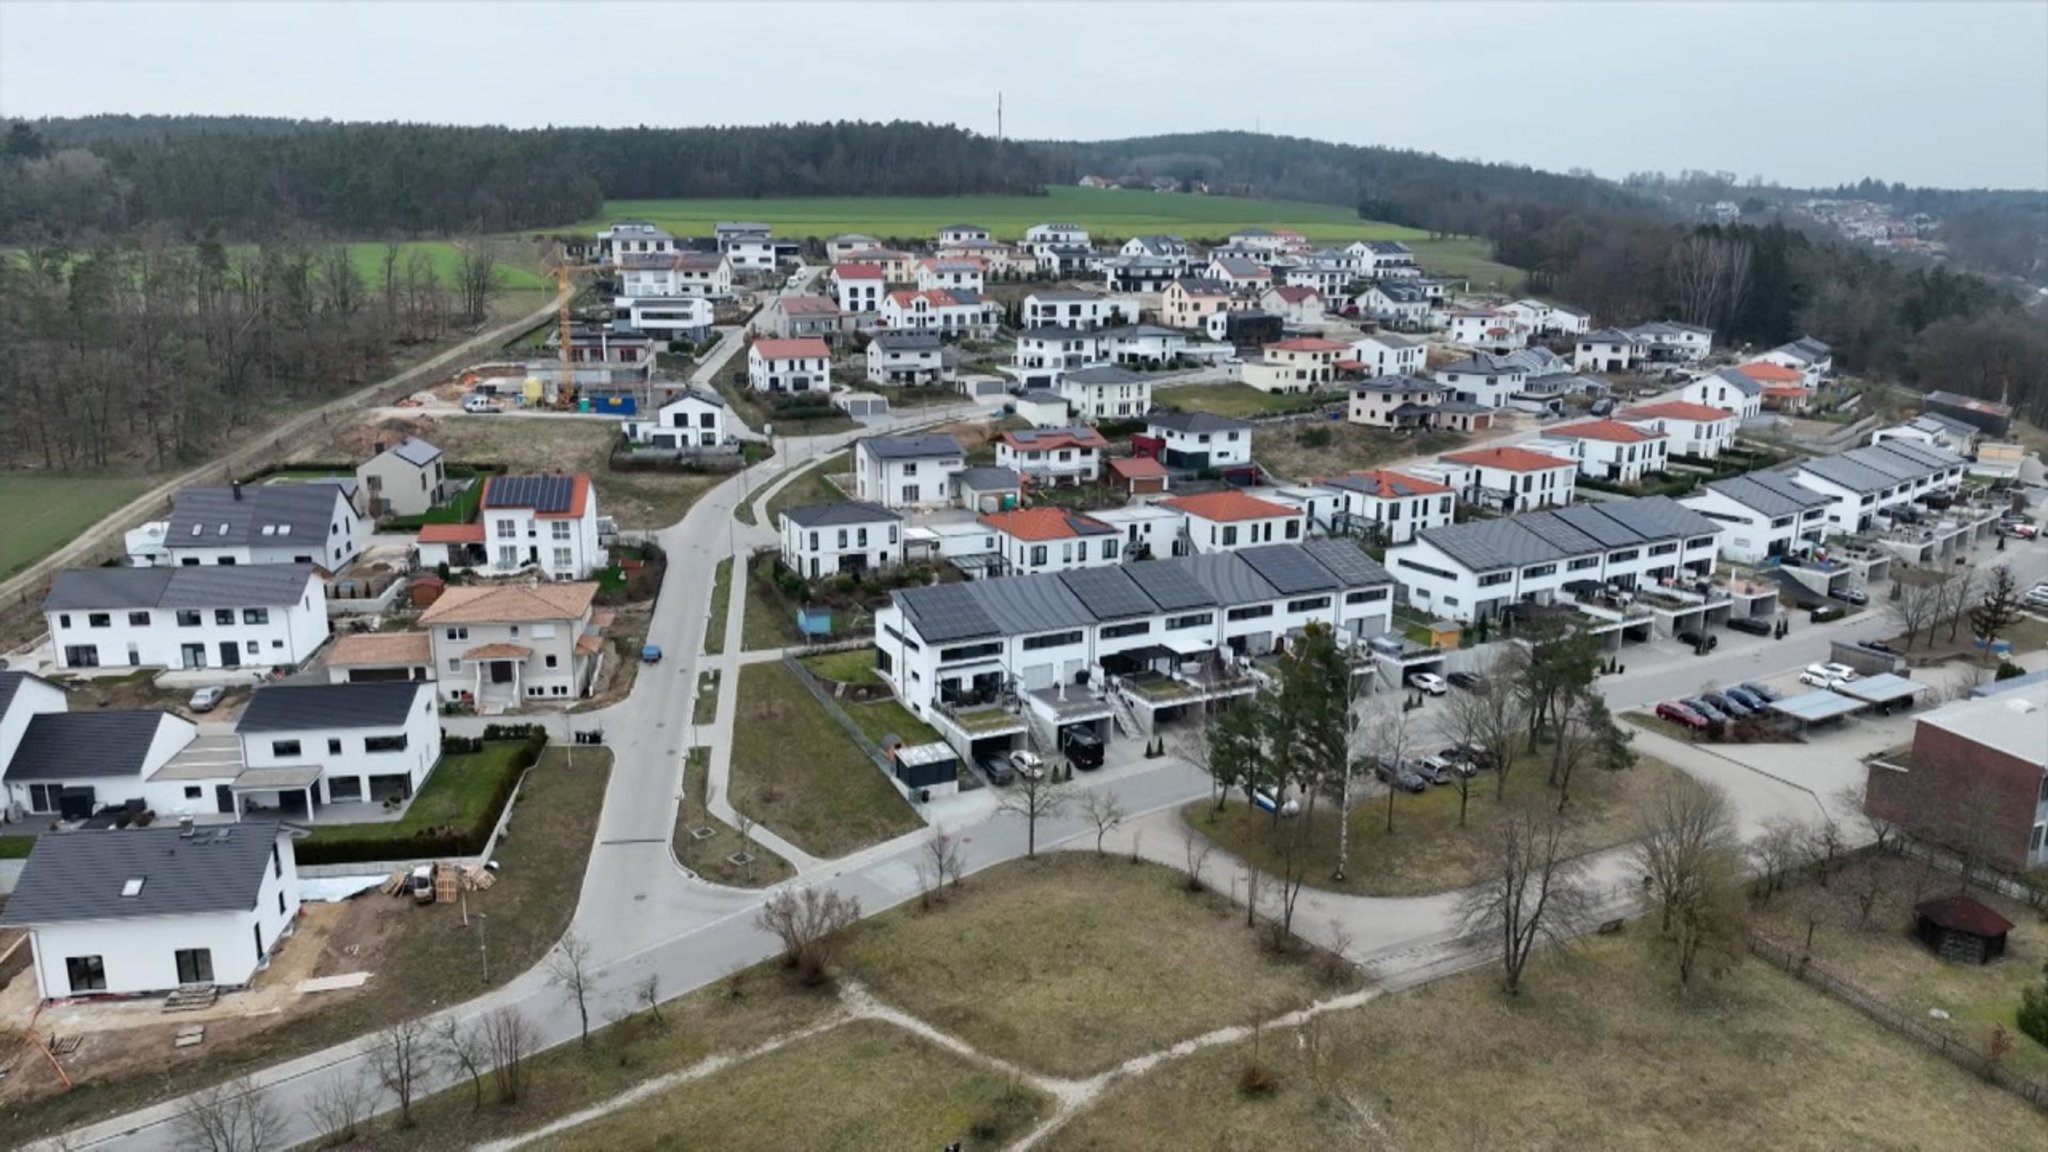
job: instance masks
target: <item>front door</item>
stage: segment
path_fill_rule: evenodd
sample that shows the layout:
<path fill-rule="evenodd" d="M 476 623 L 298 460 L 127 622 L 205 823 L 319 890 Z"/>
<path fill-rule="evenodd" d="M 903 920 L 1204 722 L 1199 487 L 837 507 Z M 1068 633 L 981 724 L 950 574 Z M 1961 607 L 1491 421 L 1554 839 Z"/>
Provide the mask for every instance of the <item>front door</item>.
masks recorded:
<path fill-rule="evenodd" d="M 203 644 L 190 643 L 181 645 L 181 654 L 182 666 L 186 669 L 199 669 L 205 667 L 205 649 Z"/>
<path fill-rule="evenodd" d="M 221 666 L 225 668 L 239 667 L 240 647 L 238 642 L 232 641 L 221 641 L 219 647 Z"/>
<path fill-rule="evenodd" d="M 509 661 L 492 661 L 491 666 L 491 682 L 495 684 L 504 684 L 511 683 L 513 679 L 513 663 Z"/>
<path fill-rule="evenodd" d="M 235 814 L 236 806 L 234 794 L 230 785 L 222 784 L 216 786 L 216 793 L 217 811 L 221 814 Z"/>

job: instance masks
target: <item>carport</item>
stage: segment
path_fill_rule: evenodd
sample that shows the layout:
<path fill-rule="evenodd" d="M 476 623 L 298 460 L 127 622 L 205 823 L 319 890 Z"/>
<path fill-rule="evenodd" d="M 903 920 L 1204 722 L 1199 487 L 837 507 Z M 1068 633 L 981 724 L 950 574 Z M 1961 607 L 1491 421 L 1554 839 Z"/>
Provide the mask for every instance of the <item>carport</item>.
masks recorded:
<path fill-rule="evenodd" d="M 1822 724 L 1837 722 L 1864 707 L 1864 702 L 1827 690 L 1817 690 L 1770 703 L 1768 707 L 1771 712 L 1789 719 L 1802 730 Z"/>
<path fill-rule="evenodd" d="M 1847 682 L 1835 687 L 1834 692 L 1862 701 L 1881 715 L 1912 707 L 1913 698 L 1930 687 L 1907 677 L 1888 673 Z"/>

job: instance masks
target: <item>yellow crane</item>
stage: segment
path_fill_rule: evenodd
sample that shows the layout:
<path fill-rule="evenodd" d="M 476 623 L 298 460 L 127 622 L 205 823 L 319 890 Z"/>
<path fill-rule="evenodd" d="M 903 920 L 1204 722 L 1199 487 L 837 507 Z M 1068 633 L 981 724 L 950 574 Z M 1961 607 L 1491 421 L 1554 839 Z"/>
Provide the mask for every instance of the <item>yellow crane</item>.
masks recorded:
<path fill-rule="evenodd" d="M 546 274 L 553 279 L 557 293 L 558 331 L 557 404 L 564 407 L 573 405 L 576 391 L 572 352 L 572 321 L 571 302 L 574 294 L 571 273 L 578 270 L 598 272 L 609 270 L 612 266 L 604 264 L 571 264 L 562 246 L 558 244 L 550 260 Z"/>

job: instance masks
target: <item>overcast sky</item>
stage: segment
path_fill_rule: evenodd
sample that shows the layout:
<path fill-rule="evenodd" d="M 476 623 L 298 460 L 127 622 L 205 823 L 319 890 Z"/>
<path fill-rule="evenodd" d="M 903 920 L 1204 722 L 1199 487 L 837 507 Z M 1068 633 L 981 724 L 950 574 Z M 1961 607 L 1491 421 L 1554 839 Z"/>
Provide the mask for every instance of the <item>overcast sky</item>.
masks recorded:
<path fill-rule="evenodd" d="M 933 120 L 993 133 L 998 90 L 1010 137 L 1096 138 L 1222 128 L 1252 129 L 1621 176 L 1636 169 L 1719 169 L 1803 186 L 1874 176 L 1916 184 L 2048 188 L 2048 0 L 1995 3 L 1462 3 L 1450 4 L 818 2 L 514 4 L 62 3 L 0 0 L 0 114 L 199 113 L 502 124 L 699 125 L 852 118 Z"/>

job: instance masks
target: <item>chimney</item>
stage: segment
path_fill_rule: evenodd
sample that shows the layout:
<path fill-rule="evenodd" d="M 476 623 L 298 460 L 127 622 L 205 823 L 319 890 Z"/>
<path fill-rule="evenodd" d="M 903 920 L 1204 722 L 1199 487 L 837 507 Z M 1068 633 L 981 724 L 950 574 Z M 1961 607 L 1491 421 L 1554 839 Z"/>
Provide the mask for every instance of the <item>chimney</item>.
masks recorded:
<path fill-rule="evenodd" d="M 385 443 L 381 441 L 377 441 L 373 443 L 373 455 L 381 455 L 386 449 Z"/>
<path fill-rule="evenodd" d="M 231 485 L 232 499 L 238 502 L 242 499 L 242 485 L 240 481 L 233 481 Z"/>

